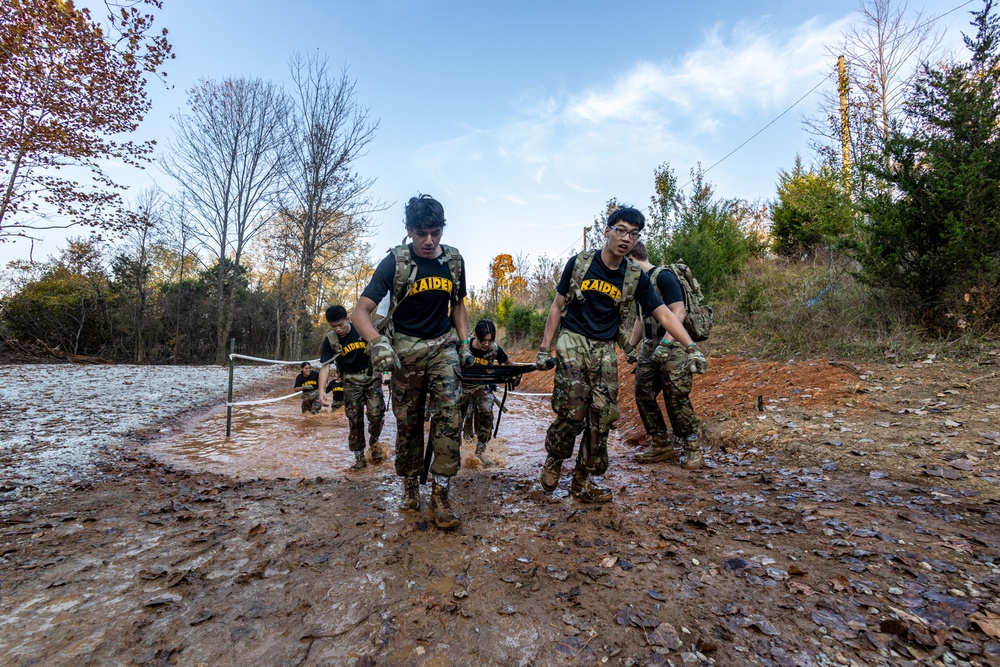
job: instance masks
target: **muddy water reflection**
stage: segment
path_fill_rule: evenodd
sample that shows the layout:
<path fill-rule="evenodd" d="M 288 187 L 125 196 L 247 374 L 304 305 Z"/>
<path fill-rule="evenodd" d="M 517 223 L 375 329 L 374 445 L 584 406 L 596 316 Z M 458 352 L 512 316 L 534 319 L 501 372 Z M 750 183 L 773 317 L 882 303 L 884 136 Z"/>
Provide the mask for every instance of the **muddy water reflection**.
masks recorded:
<path fill-rule="evenodd" d="M 246 477 L 314 477 L 346 472 L 355 459 L 348 449 L 348 424 L 342 408 L 333 413 L 327 409 L 317 415 L 301 414 L 300 401 L 295 398 L 276 403 L 234 407 L 233 412 L 232 436 L 225 438 L 226 415 L 225 408 L 214 411 L 195 423 L 189 423 L 181 430 L 166 433 L 151 445 L 153 452 L 166 461 L 183 468 Z M 509 394 L 497 438 L 490 443 L 486 456 L 499 467 L 526 471 L 543 460 L 545 431 L 552 418 L 548 397 Z M 394 471 L 391 464 L 396 433 L 396 421 L 388 409 L 380 441 L 390 457 L 380 466 L 369 466 L 366 470 Z M 463 466 L 479 467 L 472 443 L 464 443 L 462 452 Z M 277 397 L 288 391 L 282 388 L 271 395 Z"/>

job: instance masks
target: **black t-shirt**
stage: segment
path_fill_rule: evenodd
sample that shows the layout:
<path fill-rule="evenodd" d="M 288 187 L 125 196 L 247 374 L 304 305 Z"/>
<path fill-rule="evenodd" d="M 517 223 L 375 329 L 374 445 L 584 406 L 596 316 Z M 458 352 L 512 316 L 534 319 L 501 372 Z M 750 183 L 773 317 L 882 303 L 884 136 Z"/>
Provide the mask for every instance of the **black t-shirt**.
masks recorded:
<path fill-rule="evenodd" d="M 368 370 L 370 360 L 366 352 L 367 343 L 359 334 L 351 323 L 350 330 L 346 336 L 337 336 L 341 345 L 341 351 L 335 362 L 341 376 L 346 373 L 362 373 Z M 321 347 L 320 364 L 325 363 L 335 357 L 328 338 L 324 337 Z"/>
<path fill-rule="evenodd" d="M 313 369 L 307 379 L 301 371 L 295 379 L 294 389 L 301 388 L 303 392 L 308 392 L 317 390 L 319 381 L 319 373 Z"/>
<path fill-rule="evenodd" d="M 490 361 L 485 357 L 487 350 L 478 350 L 475 346 L 470 344 L 470 351 L 473 357 L 475 364 L 482 365 L 489 365 Z M 509 358 L 508 356 L 498 344 L 497 347 L 497 354 L 495 358 L 496 362 L 501 365 L 507 362 Z"/>
<path fill-rule="evenodd" d="M 568 299 L 570 304 L 562 321 L 562 327 L 593 340 L 611 341 L 616 339 L 621 318 L 615 300 L 620 296 L 626 271 L 626 263 L 623 259 L 618 269 L 613 271 L 606 266 L 599 251 L 595 256 L 579 287 L 587 301 L 581 303 L 568 296 L 573 269 L 577 256 L 571 257 L 565 267 L 556 291 Z M 634 297 L 643 315 L 647 315 L 663 303 L 651 286 L 651 282 L 645 272 L 640 274 Z"/>
<path fill-rule="evenodd" d="M 676 276 L 669 269 L 665 269 L 659 272 L 656 282 L 656 286 L 662 298 L 664 304 L 668 306 L 676 302 L 683 302 L 684 298 L 682 288 Z M 661 339 L 665 337 L 666 333 L 665 329 L 656 322 L 657 332 L 656 337 Z M 652 267 L 647 275 L 652 274 L 656 267 Z"/>
<path fill-rule="evenodd" d="M 395 331 L 402 334 L 426 339 L 435 338 L 448 332 L 452 326 L 450 315 L 452 284 L 451 272 L 447 261 L 441 262 L 439 258 L 425 259 L 414 254 L 412 243 L 407 246 L 418 270 L 411 293 L 400 301 L 392 317 Z M 390 252 L 379 264 L 362 295 L 378 304 L 393 287 L 396 264 L 394 255 Z M 461 266 L 461 278 L 457 293 L 459 300 L 467 296 L 464 259 Z"/>

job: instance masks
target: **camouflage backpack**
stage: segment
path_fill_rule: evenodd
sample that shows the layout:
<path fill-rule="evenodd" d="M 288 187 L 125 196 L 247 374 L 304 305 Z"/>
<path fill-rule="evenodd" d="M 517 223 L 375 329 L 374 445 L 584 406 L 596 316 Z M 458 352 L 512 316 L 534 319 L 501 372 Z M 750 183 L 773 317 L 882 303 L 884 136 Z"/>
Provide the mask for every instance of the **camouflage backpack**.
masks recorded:
<path fill-rule="evenodd" d="M 661 271 L 668 270 L 676 277 L 682 289 L 685 317 L 683 323 L 686 330 L 693 341 L 698 342 L 706 340 L 709 336 L 714 323 L 712 307 L 704 303 L 704 297 L 699 283 L 692 273 L 689 267 L 681 261 L 662 267 L 656 267 L 650 275 L 651 280 L 658 292 L 657 279 Z"/>
<path fill-rule="evenodd" d="M 408 244 L 404 244 L 393 247 L 389 252 L 393 255 L 395 262 L 395 268 L 393 285 L 390 291 L 390 303 L 386 315 L 379 320 L 377 315 L 373 315 L 373 323 L 378 333 L 392 340 L 394 332 L 392 325 L 392 316 L 399 303 L 408 296 L 416 280 L 417 270 L 417 265 L 410 252 Z M 452 281 L 451 302 L 453 306 L 458 300 L 459 287 L 462 277 L 462 257 L 456 248 L 441 243 L 442 254 L 436 260 L 441 264 L 448 263 Z"/>
<path fill-rule="evenodd" d="M 616 300 L 619 309 L 620 321 L 617 342 L 623 348 L 630 341 L 632 330 L 637 314 L 634 298 L 641 273 L 641 269 L 636 262 L 627 258 L 623 258 L 626 268 L 621 294 Z M 592 250 L 586 250 L 577 255 L 570 278 L 569 290 L 560 314 L 564 317 L 572 301 L 582 303 L 586 301 L 581 289 L 582 282 L 598 251 Z M 551 345 L 556 345 L 554 340 Z"/>

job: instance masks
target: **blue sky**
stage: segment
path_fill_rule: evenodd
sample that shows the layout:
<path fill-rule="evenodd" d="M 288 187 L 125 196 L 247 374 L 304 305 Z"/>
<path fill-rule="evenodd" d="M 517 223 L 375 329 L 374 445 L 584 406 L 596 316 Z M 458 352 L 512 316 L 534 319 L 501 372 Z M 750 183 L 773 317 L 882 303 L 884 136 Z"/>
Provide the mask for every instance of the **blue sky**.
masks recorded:
<path fill-rule="evenodd" d="M 854 17 L 855 3 L 778 0 L 686 2 L 665 1 L 483 2 L 448 0 L 287 1 L 166 0 L 157 24 L 168 28 L 177 58 L 168 67 L 170 89 L 152 82 L 153 109 L 141 131 L 165 147 L 172 133 L 171 116 L 184 106 L 186 88 L 199 79 L 243 75 L 288 82 L 288 58 L 294 51 L 322 53 L 356 80 L 357 99 L 380 121 L 380 130 L 357 170 L 377 180 L 371 193 L 389 207 L 376 215 L 375 259 L 403 237 L 403 204 L 420 191 L 442 201 L 448 221 L 444 241 L 463 251 L 473 286 L 484 287 L 490 258 L 500 253 L 564 257 L 581 246 L 582 233 L 611 197 L 647 209 L 655 167 L 668 161 L 683 183 L 697 162 L 708 168 L 768 124 L 823 80 L 836 61 L 828 52 Z M 822 86 L 747 145 L 707 173 L 719 195 L 753 200 L 773 198 L 779 169 L 790 169 L 797 152 L 809 163 L 809 137 L 800 120 L 818 103 Z M 142 174 L 115 168 L 112 175 L 140 189 L 154 182 L 171 191 L 171 180 L 154 166 Z M 941 19 L 953 44 L 968 27 L 968 11 L 982 7 L 975 1 Z M 910 2 L 931 17 L 956 9 L 965 0 Z M 35 248 L 35 259 L 59 252 L 65 235 L 53 234 Z M 27 255 L 27 243 L 0 245 L 0 261 Z"/>

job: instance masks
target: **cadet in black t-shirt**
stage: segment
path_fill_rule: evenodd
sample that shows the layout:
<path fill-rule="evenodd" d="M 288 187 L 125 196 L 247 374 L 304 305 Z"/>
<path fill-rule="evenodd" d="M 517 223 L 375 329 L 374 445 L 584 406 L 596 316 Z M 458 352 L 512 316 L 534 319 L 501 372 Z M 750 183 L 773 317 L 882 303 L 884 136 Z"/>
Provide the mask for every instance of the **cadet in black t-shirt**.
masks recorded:
<path fill-rule="evenodd" d="M 366 349 L 367 343 L 359 334 L 348 318 L 346 309 L 339 304 L 326 309 L 325 316 L 331 330 L 323 340 L 320 355 L 321 366 L 320 383 L 325 386 L 331 364 L 335 365 L 335 376 L 343 381 L 343 397 L 345 413 L 349 423 L 349 449 L 356 455 L 352 469 L 363 469 L 367 464 L 365 458 L 364 417 L 367 408 L 369 443 L 372 462 L 378 464 L 384 460 L 384 452 L 379 442 L 384 420 L 385 407 L 380 373 L 373 371 Z M 330 397 L 324 393 L 321 399 L 325 406 L 331 403 Z"/>
<path fill-rule="evenodd" d="M 301 367 L 301 372 L 295 377 L 294 388 L 295 391 L 300 391 L 302 395 L 301 409 L 302 413 L 310 412 L 317 415 L 320 411 L 320 403 L 318 399 L 319 375 L 312 367 L 309 362 L 302 362 Z"/>
<path fill-rule="evenodd" d="M 662 391 L 673 435 L 683 443 L 684 452 L 683 467 L 691 469 L 703 468 L 704 462 L 698 438 L 699 423 L 689 398 L 693 383 L 691 363 L 685 349 L 678 345 L 671 346 L 669 356 L 654 364 L 653 353 L 667 333 L 654 319 L 636 321 L 636 327 L 642 331 L 644 338 L 639 351 L 634 384 L 636 405 L 646 431 L 652 440 L 652 447 L 634 456 L 638 463 L 652 463 L 662 461 L 676 462 L 677 458 L 657 400 L 658 395 Z M 684 294 L 679 281 L 672 271 L 650 264 L 645 246 L 639 240 L 629 255 L 651 278 L 655 275 L 655 285 L 665 304 L 682 323 L 685 316 Z"/>
<path fill-rule="evenodd" d="M 462 522 L 451 508 L 449 498 L 450 480 L 460 468 L 461 419 L 458 405 L 461 393 L 457 370 L 460 363 L 468 363 L 467 316 L 465 303 L 466 289 L 464 262 L 457 250 L 440 244 L 445 222 L 443 206 L 427 194 L 409 199 L 405 209 L 405 227 L 411 243 L 393 248 L 380 263 L 352 313 L 352 320 L 359 333 L 368 343 L 368 352 L 376 371 L 392 371 L 392 405 L 397 424 L 395 465 L 397 474 L 404 479 L 402 511 L 415 511 L 420 508 L 419 477 L 424 469 L 424 406 L 434 415 L 428 447 L 433 451 L 432 475 L 433 487 L 429 508 L 437 527 L 454 528 Z M 392 336 L 382 336 L 372 323 L 372 313 L 388 293 L 391 305 L 387 318 L 393 330 Z"/>
<path fill-rule="evenodd" d="M 608 215 L 604 247 L 595 254 L 579 286 L 573 284 L 574 267 L 579 257 L 571 258 L 564 269 L 547 321 L 536 364 L 538 368 L 548 368 L 552 364 L 550 345 L 557 334 L 555 376 L 552 407 L 557 416 L 547 431 L 545 444 L 547 455 L 540 480 L 543 491 L 553 491 L 558 484 L 563 460 L 572 456 L 577 436 L 583 433 L 571 487 L 571 495 L 584 502 L 598 503 L 611 501 L 611 489 L 599 486 L 593 478 L 603 474 L 608 467 L 607 438 L 611 427 L 619 416 L 618 404 L 617 363 L 614 344 L 621 322 L 619 300 L 625 298 L 623 291 L 630 261 L 626 258 L 646 224 L 643 214 L 633 207 L 618 207 Z M 681 324 L 652 288 L 649 279 L 635 267 L 631 270 L 639 275 L 634 297 L 644 315 L 650 315 L 678 340 L 689 347 L 691 356 L 705 362 Z M 577 293 L 577 287 L 584 300 L 568 299 L 568 295 Z M 630 349 L 639 341 L 639 335 L 633 332 Z"/>
<path fill-rule="evenodd" d="M 491 389 L 488 385 L 463 384 L 462 391 L 461 410 L 464 424 L 463 429 L 465 436 L 469 439 L 476 438 L 476 455 L 486 468 L 492 466 L 493 462 L 485 456 L 487 444 L 492 436 L 494 421 L 493 411 L 494 397 Z M 489 365 L 494 362 L 501 365 L 511 364 L 509 357 L 496 342 L 496 326 L 491 320 L 483 319 L 476 324 L 470 347 L 473 364 L 480 365 Z"/>

